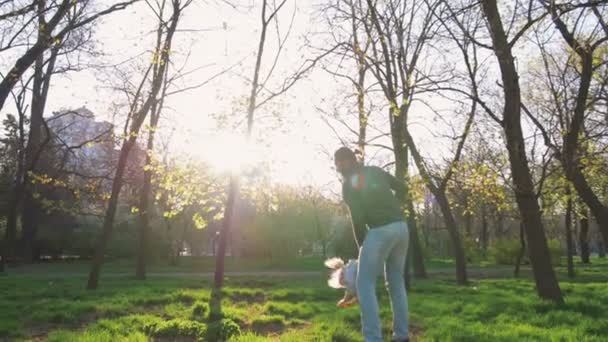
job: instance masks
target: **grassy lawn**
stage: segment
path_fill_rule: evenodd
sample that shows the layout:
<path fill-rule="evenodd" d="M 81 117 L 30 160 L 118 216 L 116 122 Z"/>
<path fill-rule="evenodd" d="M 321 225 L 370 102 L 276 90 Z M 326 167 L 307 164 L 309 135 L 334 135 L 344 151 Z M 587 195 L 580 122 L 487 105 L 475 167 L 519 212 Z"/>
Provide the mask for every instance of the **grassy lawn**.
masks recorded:
<path fill-rule="evenodd" d="M 104 278 L 97 293 L 84 291 L 85 275 L 64 276 L 50 272 L 35 276 L 22 272 L 0 277 L 0 340 L 97 341 L 196 341 L 215 341 L 239 331 L 229 341 L 361 341 L 358 308 L 337 309 L 335 303 L 343 293 L 328 288 L 323 277 L 291 278 L 266 277 L 252 278 L 235 277 L 227 279 L 227 287 L 220 293 L 211 294 L 209 280 L 195 277 L 153 277 L 142 283 L 125 276 Z M 473 280 L 468 287 L 456 287 L 450 279 L 439 277 L 415 281 L 410 292 L 411 327 L 417 341 L 505 341 L 528 340 L 551 341 L 605 341 L 608 334 L 608 263 L 594 259 L 592 266 L 577 265 L 578 277 L 574 282 L 566 280 L 560 267 L 561 287 L 567 296 L 565 305 L 557 306 L 537 300 L 531 280 L 502 278 Z M 385 331 L 390 332 L 390 311 L 385 291 L 381 289 L 382 312 Z"/>

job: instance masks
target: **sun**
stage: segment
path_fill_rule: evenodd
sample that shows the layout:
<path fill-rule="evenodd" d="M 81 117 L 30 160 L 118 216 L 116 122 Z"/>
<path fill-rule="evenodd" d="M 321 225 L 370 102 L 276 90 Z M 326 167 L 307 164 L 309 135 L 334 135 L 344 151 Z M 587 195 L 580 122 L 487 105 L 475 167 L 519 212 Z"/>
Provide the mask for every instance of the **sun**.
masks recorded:
<path fill-rule="evenodd" d="M 203 158 L 211 167 L 219 172 L 235 174 L 241 173 L 245 169 L 263 161 L 262 154 L 255 144 L 248 141 L 243 133 L 223 131 L 217 133 L 207 138 L 205 142 L 206 146 L 202 155 Z"/>

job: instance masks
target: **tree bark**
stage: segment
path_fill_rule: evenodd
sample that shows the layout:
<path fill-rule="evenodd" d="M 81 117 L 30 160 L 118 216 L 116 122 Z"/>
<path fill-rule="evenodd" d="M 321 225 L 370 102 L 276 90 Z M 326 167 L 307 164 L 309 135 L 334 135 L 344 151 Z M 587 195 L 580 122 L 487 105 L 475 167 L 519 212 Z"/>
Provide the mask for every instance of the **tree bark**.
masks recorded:
<path fill-rule="evenodd" d="M 587 209 L 585 208 L 581 214 L 582 216 L 580 220 L 580 224 L 579 241 L 581 253 L 581 259 L 582 263 L 586 264 L 590 264 L 590 257 L 589 234 L 589 221 Z"/>
<path fill-rule="evenodd" d="M 521 222 L 520 225 L 520 240 L 521 248 L 516 260 L 515 265 L 514 273 L 514 277 L 519 277 L 520 273 L 520 268 L 524 255 L 525 257 L 526 246 L 525 235 L 525 231 L 523 222 Z"/>
<path fill-rule="evenodd" d="M 515 66 L 515 61 L 501 19 L 496 2 L 496 0 L 482 0 L 482 7 L 492 39 L 495 54 L 498 60 L 502 78 L 504 97 L 503 125 L 512 174 L 516 199 L 522 219 L 528 243 L 528 251 L 533 271 L 538 295 L 542 298 L 551 300 L 557 303 L 563 303 L 563 297 L 550 259 L 550 255 L 538 204 L 531 175 L 528 164 L 521 122 L 521 96 L 517 70 Z"/>
<path fill-rule="evenodd" d="M 473 217 L 472 215 L 467 209 L 469 206 L 469 200 L 467 195 L 465 195 L 465 207 L 464 205 L 465 210 L 463 216 L 464 216 L 464 220 L 465 232 L 467 238 L 470 238 L 472 234 Z"/>
<path fill-rule="evenodd" d="M 448 199 L 445 192 L 439 191 L 434 194 L 443 216 L 450 238 L 452 250 L 456 265 L 456 271 L 457 283 L 460 285 L 464 285 L 468 284 L 466 265 L 466 259 L 460 235 L 458 231 L 458 226 L 450 208 Z"/>
<path fill-rule="evenodd" d="M 129 154 L 136 141 L 136 136 L 132 136 L 128 140 L 124 142 L 121 149 L 117 168 L 113 182 L 111 195 L 106 212 L 102 228 L 102 234 L 97 243 L 93 257 L 87 285 L 87 290 L 93 290 L 97 289 L 102 265 L 104 261 L 104 257 L 106 246 L 111 237 L 113 229 L 115 214 L 117 209 L 119 196 L 123 183 L 123 177 Z"/>
<path fill-rule="evenodd" d="M 136 272 L 135 277 L 138 279 L 142 280 L 146 279 L 146 265 L 149 229 L 149 214 L 151 198 L 151 187 L 152 171 L 150 167 L 152 161 L 151 154 L 154 148 L 154 138 L 160 115 L 155 104 L 151 110 L 150 125 L 148 136 L 146 152 L 146 157 L 144 171 L 144 176 L 139 208 L 138 236 L 138 246 Z"/>
<path fill-rule="evenodd" d="M 7 245 L 6 240 L 4 241 L 0 241 L 0 273 L 4 273 L 5 271 L 5 267 L 7 255 L 8 254 L 6 250 L 7 250 L 6 245 Z"/>
<path fill-rule="evenodd" d="M 27 169 L 28 173 L 34 171 L 39 158 L 43 151 L 45 145 L 51 138 L 46 131 L 45 141 L 43 142 L 43 136 L 44 114 L 45 109 L 52 76 L 55 71 L 55 65 L 59 51 L 61 45 L 56 45 L 51 49 L 49 58 L 46 62 L 46 71 L 44 68 L 45 63 L 44 52 L 38 56 L 35 62 L 31 105 L 30 132 L 25 154 Z M 39 215 L 42 213 L 38 202 L 33 196 L 32 187 L 27 183 L 28 177 L 25 176 L 19 190 L 24 196 L 21 216 L 22 218 L 23 240 L 23 258 L 26 262 L 30 262 L 39 258 L 39 254 L 34 251 L 34 246 L 38 228 Z M 46 32 L 44 28 L 46 24 L 44 17 L 44 12 L 39 15 L 39 32 L 38 41 L 44 41 Z"/>
<path fill-rule="evenodd" d="M 4 250 L 5 255 L 5 264 L 8 257 L 12 258 L 16 255 L 15 250 L 17 243 L 17 219 L 20 206 L 23 200 L 23 195 L 25 159 L 25 132 L 24 128 L 25 122 L 25 113 L 19 108 L 19 137 L 17 159 L 16 171 L 13 188 L 10 198 L 8 207 L 6 233 L 5 239 L 6 243 Z"/>
<path fill-rule="evenodd" d="M 574 278 L 575 276 L 574 266 L 573 259 L 574 250 L 572 235 L 572 223 L 573 203 L 570 191 L 569 185 L 566 189 L 566 194 L 568 197 L 565 218 L 566 241 L 567 243 L 567 260 L 568 278 Z"/>
<path fill-rule="evenodd" d="M 407 186 L 407 192 L 401 200 L 407 209 L 408 213 L 406 220 L 408 225 L 410 238 L 410 245 L 409 249 L 412 251 L 407 253 L 412 259 L 412 263 L 414 275 L 417 278 L 425 278 L 427 277 L 421 245 L 418 233 L 418 227 L 413 202 L 409 192 L 409 185 Z M 395 175 L 398 180 L 406 182 L 409 179 L 408 174 L 408 148 L 405 146 L 401 148 L 398 146 L 394 145 L 396 165 Z"/>
<path fill-rule="evenodd" d="M 570 177 L 568 177 L 574 186 L 579 196 L 588 207 L 595 218 L 600 232 L 604 242 L 604 244 L 608 244 L 608 207 L 602 204 L 598 197 L 594 194 L 581 171 L 578 167 L 573 167 L 573 169 L 570 173 Z"/>
<path fill-rule="evenodd" d="M 216 262 L 214 280 L 214 286 L 217 290 L 223 286 L 225 267 L 225 256 L 227 247 L 227 243 L 233 218 L 233 212 L 236 198 L 238 195 L 239 183 L 236 176 L 232 175 L 230 179 L 227 201 L 225 206 L 225 210 L 222 228 L 220 231 L 218 249 L 216 255 Z"/>
<path fill-rule="evenodd" d="M 400 200 L 408 212 L 406 219 L 408 225 L 410 238 L 410 244 L 408 252 L 408 260 L 411 259 L 415 278 L 425 278 L 427 277 L 422 250 L 417 229 L 417 222 L 413 202 L 409 192 L 409 184 L 405 195 Z M 408 182 L 408 147 L 404 145 L 401 134 L 397 133 L 402 125 L 400 118 L 395 118 L 392 129 L 394 157 L 395 157 L 395 176 L 399 181 Z M 409 262 L 406 262 L 406 281 L 409 282 Z"/>
<path fill-rule="evenodd" d="M 481 213 L 481 246 L 482 252 L 484 259 L 487 257 L 487 251 L 489 238 L 488 233 L 488 225 L 487 214 L 485 205 L 482 204 Z"/>
<path fill-rule="evenodd" d="M 31 105 L 30 127 L 25 156 L 27 168 L 27 172 L 34 172 L 36 165 L 36 155 L 40 154 L 42 148 L 43 124 L 43 118 L 45 99 L 43 98 L 44 74 L 43 68 L 44 60 L 44 55 L 40 54 L 37 58 L 35 63 Z M 35 198 L 34 200 L 34 189 L 27 184 L 23 184 L 25 192 L 23 199 L 23 203 L 21 215 L 22 229 L 22 257 L 25 262 L 32 262 L 34 259 L 34 251 L 35 237 L 37 233 L 38 223 L 38 218 L 40 211 Z M 46 33 L 41 29 L 39 33 L 39 40 L 44 39 L 40 37 Z M 40 19 L 40 25 L 43 26 L 44 20 Z"/>
<path fill-rule="evenodd" d="M 466 271 L 466 259 L 462 242 L 458 229 L 458 225 L 451 209 L 446 193 L 445 187 L 441 186 L 436 186 L 433 182 L 430 175 L 423 162 L 422 157 L 417 149 L 411 136 L 407 128 L 403 126 L 402 128 L 403 140 L 411 153 L 418 169 L 426 183 L 428 189 L 432 192 L 436 199 L 442 213 L 443 218 L 450 237 L 451 247 L 456 264 L 456 276 L 458 285 L 466 285 L 468 282 Z M 402 108 L 402 113 L 398 117 L 405 117 L 405 112 Z"/>

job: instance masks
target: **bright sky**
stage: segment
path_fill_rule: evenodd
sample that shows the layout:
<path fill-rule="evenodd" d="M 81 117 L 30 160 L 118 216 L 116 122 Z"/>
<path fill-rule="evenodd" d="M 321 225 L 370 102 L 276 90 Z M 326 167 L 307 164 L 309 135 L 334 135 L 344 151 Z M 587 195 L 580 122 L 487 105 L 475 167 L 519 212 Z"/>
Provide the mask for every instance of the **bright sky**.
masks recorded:
<path fill-rule="evenodd" d="M 240 134 L 244 125 L 246 102 L 250 87 L 248 80 L 253 71 L 260 27 L 259 18 L 259 1 L 246 0 L 236 9 L 226 5 L 223 1 L 196 1 L 187 10 L 179 28 L 188 32 L 179 32 L 172 56 L 176 65 L 185 65 L 184 71 L 196 70 L 180 81 L 177 87 L 188 87 L 206 80 L 224 70 L 233 67 L 230 71 L 205 86 L 172 96 L 166 103 L 167 107 L 161 122 L 161 134 L 164 140 L 170 139 L 170 148 L 175 154 L 208 161 L 220 168 L 226 168 L 245 143 Z M 337 177 L 332 168 L 333 164 L 328 155 L 340 145 L 332 131 L 321 118 L 321 114 L 316 108 L 353 91 L 347 83 L 340 84 L 323 70 L 317 69 L 283 96 L 258 110 L 254 128 L 256 154 L 262 159 L 271 161 L 273 166 L 273 179 L 278 182 L 304 186 L 311 185 L 338 190 Z M 129 59 L 149 49 L 154 25 L 154 19 L 149 8 L 142 2 L 99 22 L 96 31 L 97 48 L 105 54 L 101 59 L 109 65 Z M 110 90 L 108 71 L 86 69 L 55 79 L 50 91 L 47 115 L 57 110 L 85 106 L 92 110 L 99 118 L 120 123 L 119 119 L 113 117 L 111 103 L 121 101 L 120 95 Z M 272 90 L 301 64 L 304 58 L 314 57 L 315 51 L 304 48 L 304 35 L 319 29 L 321 22 L 310 1 L 298 1 L 292 32 L 284 53 L 268 85 Z M 419 122 L 413 132 L 422 147 L 433 146 L 425 152 L 435 153 L 442 148 L 428 143 L 433 139 L 429 126 Z M 264 75 L 272 63 L 276 49 L 276 34 L 273 30 L 269 35 L 262 71 Z M 290 1 L 282 11 L 280 31 L 284 33 L 294 10 L 295 2 Z M 230 127 L 239 122 L 244 122 L 236 129 Z M 222 125 L 222 118 L 227 119 L 228 125 Z M 99 4 L 112 2 L 108 0 L 99 0 Z M 386 116 L 383 109 L 377 116 Z M 391 142 L 379 140 L 387 145 Z"/>
<path fill-rule="evenodd" d="M 180 82 L 180 87 L 195 85 L 242 61 L 240 65 L 205 86 L 176 95 L 169 99 L 162 123 L 162 135 L 171 139 L 170 148 L 176 153 L 218 164 L 230 164 L 233 157 L 223 151 L 239 151 L 244 143 L 238 131 L 230 128 L 221 128 L 219 117 L 226 117 L 230 125 L 243 121 L 246 114 L 244 104 L 250 88 L 249 84 L 243 77 L 250 78 L 253 71 L 260 26 L 258 8 L 248 8 L 254 1 L 241 1 L 242 6 L 236 9 L 219 3 L 196 1 L 188 10 L 179 27 L 193 32 L 179 32 L 175 48 L 176 59 L 183 63 L 185 54 L 190 53 L 185 70 L 201 69 Z M 319 101 L 328 78 L 316 71 L 311 78 L 300 82 L 287 94 L 263 107 L 255 115 L 254 134 L 264 142 L 256 146 L 260 158 L 273 160 L 275 181 L 298 185 L 323 185 L 337 180 L 331 162 L 322 151 L 333 151 L 339 143 L 311 104 Z M 151 47 L 141 38 L 154 27 L 150 10 L 142 3 L 104 20 L 97 28 L 96 38 L 108 64 L 125 60 Z M 98 71 L 87 70 L 71 74 L 69 78 L 57 78 L 52 87 L 47 112 L 86 105 L 101 119 L 113 120 L 109 103 L 116 94 L 106 89 L 105 76 L 99 76 Z M 283 74 L 291 72 L 302 62 L 298 47 L 304 44 L 301 38 L 309 28 L 310 8 L 299 7 L 285 53 L 269 83 L 272 87 L 283 81 Z M 274 57 L 275 35 L 269 35 L 263 70 L 267 70 Z M 294 10 L 292 2 L 283 9 L 281 19 L 287 24 Z M 281 123 L 277 122 L 273 115 L 280 117 Z M 227 165 L 215 165 L 222 169 Z"/>

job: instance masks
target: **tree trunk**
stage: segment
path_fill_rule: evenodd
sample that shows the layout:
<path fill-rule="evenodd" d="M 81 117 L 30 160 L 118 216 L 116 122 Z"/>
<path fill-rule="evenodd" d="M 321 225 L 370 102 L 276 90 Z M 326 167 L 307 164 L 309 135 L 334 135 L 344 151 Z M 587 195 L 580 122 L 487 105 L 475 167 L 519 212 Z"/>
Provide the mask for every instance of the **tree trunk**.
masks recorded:
<path fill-rule="evenodd" d="M 521 222 L 520 225 L 520 238 L 521 248 L 516 260 L 515 264 L 514 277 L 519 277 L 520 273 L 520 268 L 524 255 L 525 257 L 526 246 L 525 235 L 525 231 L 523 222 Z"/>
<path fill-rule="evenodd" d="M 216 257 L 216 265 L 214 279 L 214 286 L 218 289 L 222 287 L 223 283 L 225 263 L 225 255 L 232 222 L 235 203 L 239 194 L 239 183 L 238 176 L 231 174 L 230 179 L 227 201 L 225 209 L 225 215 L 222 230 L 220 231 L 218 251 Z M 266 17 L 267 4 L 267 0 L 263 0 L 262 4 L 261 23 L 262 21 L 260 36 L 258 43 L 258 49 L 256 55 L 256 61 L 254 69 L 250 94 L 248 99 L 247 118 L 247 133 L 246 138 L 248 142 L 251 138 L 253 128 L 255 113 L 257 106 L 257 101 L 260 73 L 264 50 L 267 30 L 269 22 Z M 273 16 L 277 14 L 280 8 L 276 8 Z"/>
<path fill-rule="evenodd" d="M 55 46 L 51 50 L 49 58 L 46 62 L 46 72 L 44 68 L 45 64 L 44 53 L 39 55 L 35 62 L 34 75 L 34 79 L 32 91 L 30 129 L 25 156 L 25 164 L 27 168 L 27 172 L 34 171 L 37 165 L 39 157 L 43 152 L 44 147 L 51 137 L 49 136 L 50 132 L 41 132 L 46 125 L 43 118 L 52 76 L 54 72 L 54 68 L 59 50 L 59 46 Z M 22 219 L 23 239 L 23 258 L 27 262 L 39 259 L 39 253 L 35 252 L 35 241 L 38 229 L 39 216 L 42 211 L 37 200 L 33 196 L 34 191 L 28 183 L 28 177 L 24 175 L 21 188 L 17 190 L 16 196 L 20 194 L 24 195 L 21 215 Z M 40 29 L 38 34 L 43 36 L 44 30 Z M 41 18 L 40 26 L 44 28 L 44 22 Z M 18 205 L 19 198 L 15 197 L 17 201 L 14 205 Z M 38 40 L 43 40 L 45 37 L 39 36 Z"/>
<path fill-rule="evenodd" d="M 574 251 L 572 235 L 572 221 L 573 203 L 570 191 L 569 185 L 566 189 L 566 195 L 568 196 L 565 220 L 566 239 L 567 245 L 567 260 L 568 278 L 574 278 L 575 276 L 573 257 Z"/>
<path fill-rule="evenodd" d="M 456 265 L 456 272 L 457 284 L 462 285 L 468 284 L 466 268 L 466 259 L 460 235 L 458 231 L 458 226 L 450 208 L 447 197 L 444 191 L 439 191 L 434 194 L 443 216 L 450 238 L 452 253 L 454 257 Z"/>
<path fill-rule="evenodd" d="M 123 177 L 129 154 L 136 141 L 136 137 L 133 135 L 125 142 L 124 142 L 120 152 L 117 168 L 113 182 L 111 195 L 104 219 L 102 233 L 97 243 L 93 257 L 87 285 L 87 290 L 93 290 L 97 289 L 102 265 L 104 261 L 104 257 L 106 246 L 111 236 L 113 229 L 115 214 L 117 209 L 119 196 L 123 183 Z"/>
<path fill-rule="evenodd" d="M 151 161 L 151 154 L 154 148 L 154 138 L 159 117 L 160 116 L 155 105 L 154 105 L 151 111 L 149 133 L 148 132 L 147 150 L 144 171 L 144 176 L 139 209 L 140 210 L 139 214 L 138 231 L 139 235 L 138 240 L 138 247 L 136 273 L 136 279 L 144 280 L 146 277 L 146 265 L 149 228 L 149 214 L 151 194 L 151 186 L 152 170 L 150 169 Z"/>
<path fill-rule="evenodd" d="M 604 242 L 604 244 L 608 244 L 608 207 L 603 204 L 593 192 L 581 171 L 578 167 L 573 166 L 570 172 L 572 174 L 569 178 L 574 186 L 579 196 L 587 206 L 595 218 L 600 232 Z"/>
<path fill-rule="evenodd" d="M 485 205 L 482 205 L 481 212 L 481 245 L 482 254 L 484 259 L 487 257 L 488 239 L 489 241 L 488 232 L 488 223 L 486 209 Z"/>
<path fill-rule="evenodd" d="M 424 257 L 422 252 L 422 248 L 420 240 L 418 233 L 418 227 L 415 223 L 413 225 L 408 221 L 411 245 L 412 255 L 412 262 L 413 266 L 414 276 L 419 279 L 426 278 L 427 275 L 424 263 Z M 416 222 L 415 220 L 412 221 Z"/>
<path fill-rule="evenodd" d="M 44 56 L 40 53 L 35 62 L 34 77 L 32 93 L 30 123 L 30 127 L 25 156 L 25 164 L 28 172 L 34 171 L 37 157 L 42 147 L 44 100 L 42 97 L 42 93 L 44 78 L 43 72 Z M 37 231 L 39 211 L 36 201 L 33 196 L 35 191 L 31 186 L 24 184 L 25 190 L 21 215 L 22 229 L 22 257 L 25 262 L 32 262 L 34 258 L 34 248 L 35 238 Z M 40 31 L 38 40 L 44 33 Z"/>
<path fill-rule="evenodd" d="M 0 273 L 4 273 L 5 271 L 5 267 L 7 255 L 6 240 L 4 241 L 0 241 Z"/>
<path fill-rule="evenodd" d="M 580 226 L 579 241 L 581 253 L 581 259 L 582 263 L 586 264 L 590 264 L 590 257 L 589 234 L 589 222 L 588 213 L 586 208 L 584 208 L 581 213 Z"/>
<path fill-rule="evenodd" d="M 538 295 L 542 298 L 551 300 L 557 303 L 563 303 L 563 297 L 550 259 L 550 255 L 541 216 L 527 159 L 524 139 L 521 124 L 521 96 L 517 71 L 514 58 L 499 13 L 496 0 L 484 0 L 481 5 L 491 34 L 495 54 L 498 60 L 501 72 L 504 96 L 503 127 L 505 134 L 512 174 L 516 199 L 522 219 L 528 243 L 528 252 L 532 267 Z"/>
<path fill-rule="evenodd" d="M 497 212 L 496 215 L 496 223 L 497 227 L 496 234 L 496 238 L 498 239 L 502 237 L 503 237 L 505 231 L 504 224 L 505 218 L 502 212 Z"/>
<path fill-rule="evenodd" d="M 464 220 L 465 232 L 467 238 L 470 238 L 472 235 L 472 231 L 473 217 L 471 213 L 467 210 L 468 206 L 468 196 L 466 196 L 465 205 L 465 210 L 463 216 L 464 216 Z"/>
<path fill-rule="evenodd" d="M 418 149 L 408 129 L 407 125 L 401 125 L 400 132 L 406 145 L 411 152 L 415 163 L 427 187 L 433 194 L 437 201 L 450 236 L 452 251 L 456 264 L 456 272 L 457 284 L 462 285 L 468 284 L 466 269 L 466 259 L 460 233 L 446 194 L 446 185 L 452 173 L 448 173 L 444 178 L 441 185 L 436 185 L 428 170 Z M 462 139 L 455 156 L 455 162 L 459 159 L 461 150 L 467 135 L 468 129 L 472 123 L 472 115 L 467 122 L 465 132 Z M 407 117 L 408 108 L 405 104 L 400 107 L 400 113 L 399 117 Z"/>
<path fill-rule="evenodd" d="M 236 198 L 238 195 L 238 189 L 239 185 L 237 177 L 231 174 L 230 180 L 227 200 L 226 204 L 222 229 L 220 230 L 218 251 L 216 255 L 216 262 L 214 280 L 214 287 L 218 289 L 222 287 L 223 285 L 225 266 L 225 257 L 228 239 L 233 218 L 233 212 Z"/>
<path fill-rule="evenodd" d="M 598 254 L 599 258 L 605 258 L 606 256 L 606 247 L 602 240 L 599 240 L 598 243 L 598 250 L 599 248 Z"/>
<path fill-rule="evenodd" d="M 6 231 L 6 245 L 4 251 L 7 258 L 14 258 L 16 254 L 15 250 L 17 243 L 17 221 L 20 206 L 23 200 L 24 184 L 25 179 L 24 175 L 25 161 L 25 114 L 20 108 L 19 113 L 19 128 L 17 162 L 13 190 L 10 197 L 8 207 Z"/>
<path fill-rule="evenodd" d="M 410 245 L 408 251 L 408 259 L 412 259 L 415 278 L 426 278 L 427 274 L 425 269 L 424 260 L 417 230 L 417 222 L 413 202 L 409 192 L 409 184 L 407 187 L 407 193 L 400 200 L 401 202 L 407 209 L 408 214 L 406 218 L 408 226 L 410 238 Z M 406 182 L 408 181 L 408 149 L 402 142 L 395 142 L 393 146 L 396 166 L 395 171 L 395 176 L 399 181 Z M 409 283 L 409 266 L 406 269 L 406 279 Z M 397 135 L 397 140 L 400 141 L 400 135 Z M 400 123 L 396 120 L 398 125 Z M 409 265 L 410 262 L 405 263 Z"/>

